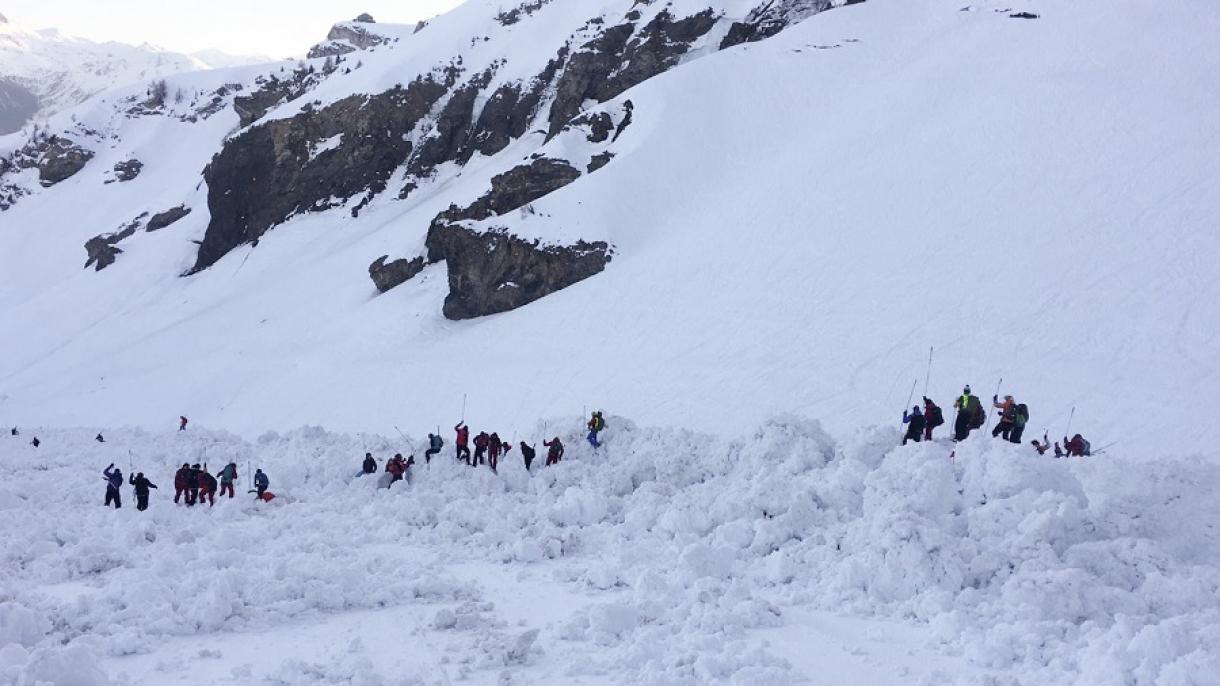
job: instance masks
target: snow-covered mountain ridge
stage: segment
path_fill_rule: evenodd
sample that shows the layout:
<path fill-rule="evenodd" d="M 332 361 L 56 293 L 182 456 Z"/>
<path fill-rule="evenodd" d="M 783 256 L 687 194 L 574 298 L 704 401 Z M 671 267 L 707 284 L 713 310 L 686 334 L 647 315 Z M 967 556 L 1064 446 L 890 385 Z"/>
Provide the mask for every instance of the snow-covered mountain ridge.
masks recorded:
<path fill-rule="evenodd" d="M 1209 353 L 1217 340 L 1216 283 L 1208 277 L 1217 201 L 1199 190 L 1217 175 L 1214 93 L 1194 87 L 1216 63 L 1214 10 L 1193 3 L 1150 11 L 1134 3 L 970 4 L 876 0 L 837 8 L 826 2 L 553 2 L 473 2 L 366 50 L 290 65 L 175 76 L 167 80 L 183 101 L 157 102 L 142 88 L 98 98 L 59 119 L 54 140 L 3 139 L 0 303 L 13 325 L 0 338 L 0 411 L 21 423 L 87 422 L 156 424 L 180 413 L 246 433 L 313 422 L 341 428 L 381 428 L 404 416 L 427 426 L 452 423 L 466 394 L 480 415 L 510 426 L 564 408 L 601 406 L 652 421 L 729 431 L 784 409 L 818 414 L 836 431 L 897 419 L 914 378 L 924 376 L 929 346 L 937 350 L 929 393 L 947 407 L 964 382 L 989 397 L 998 381 L 1032 407 L 1032 435 L 1061 433 L 1075 405 L 1075 429 L 1140 453 L 1172 434 L 1174 451 L 1205 451 L 1220 435 L 1178 409 L 1220 403 Z"/>
<path fill-rule="evenodd" d="M 229 55 L 218 51 L 209 51 L 188 55 L 165 50 L 151 45 L 134 46 L 115 42 L 100 43 L 62 33 L 54 29 L 31 30 L 0 17 L 0 135 L 16 131 L 34 118 L 41 119 L 74 106 L 99 93 L 120 86 L 147 81 L 171 74 L 262 61 L 258 58 Z"/>

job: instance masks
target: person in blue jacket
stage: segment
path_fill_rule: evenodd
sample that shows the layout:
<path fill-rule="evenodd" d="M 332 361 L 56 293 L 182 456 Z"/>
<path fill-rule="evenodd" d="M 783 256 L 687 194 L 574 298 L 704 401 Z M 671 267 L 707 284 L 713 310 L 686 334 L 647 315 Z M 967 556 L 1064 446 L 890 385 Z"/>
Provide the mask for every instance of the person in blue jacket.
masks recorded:
<path fill-rule="evenodd" d="M 903 418 L 903 423 L 909 425 L 902 442 L 904 446 L 909 439 L 917 442 L 921 442 L 926 424 L 926 418 L 918 405 L 912 407 L 910 414 L 904 411 Z"/>
<path fill-rule="evenodd" d="M 121 498 L 120 489 L 123 484 L 124 479 L 120 469 L 116 468 L 112 462 L 103 472 L 104 477 L 107 482 L 107 487 L 104 505 L 108 507 L 112 504 L 116 510 L 121 508 Z"/>
<path fill-rule="evenodd" d="M 253 481 L 258 498 L 263 500 L 263 496 L 269 487 L 269 479 L 265 473 L 261 469 L 257 469 Z"/>

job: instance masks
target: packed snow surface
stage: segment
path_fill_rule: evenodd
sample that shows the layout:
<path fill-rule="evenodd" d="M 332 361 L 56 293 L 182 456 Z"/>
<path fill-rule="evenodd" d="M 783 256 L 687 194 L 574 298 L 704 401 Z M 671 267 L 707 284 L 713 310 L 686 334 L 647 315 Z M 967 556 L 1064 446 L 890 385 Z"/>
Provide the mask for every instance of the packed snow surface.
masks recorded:
<path fill-rule="evenodd" d="M 1060 436 L 1075 406 L 1074 428 L 1099 444 L 1117 440 L 1127 455 L 1194 454 L 1220 442 L 1220 426 L 1197 413 L 1220 405 L 1214 356 L 1220 337 L 1220 281 L 1214 278 L 1220 211 L 1220 90 L 1205 87 L 1220 71 L 1220 5 L 1206 2 L 1153 3 L 1103 0 L 963 4 L 946 0 L 872 0 L 814 16 L 765 41 L 692 59 L 622 95 L 634 103 L 634 124 L 608 149 L 617 155 L 605 168 L 496 222 L 525 237 L 613 242 L 615 259 L 602 274 L 513 312 L 471 321 L 450 322 L 439 314 L 447 288 L 443 263 L 380 297 L 366 274 L 374 258 L 418 255 L 430 219 L 452 202 L 467 203 L 486 190 L 489 177 L 520 162 L 522 143 L 452 174 L 405 202 L 383 193 L 354 220 L 347 206 L 295 218 L 203 272 L 183 279 L 209 218 L 198 174 L 238 122 L 232 108 L 193 125 L 168 117 L 113 118 L 114 101 L 92 101 L 73 116 L 120 137 L 76 177 L 26 198 L 0 217 L 0 414 L 8 423 L 163 426 L 179 414 L 245 435 L 313 423 L 356 432 L 453 423 L 466 397 L 472 417 L 519 428 L 536 417 L 599 408 L 656 423 L 730 434 L 788 410 L 820 416 L 835 433 L 873 422 L 895 422 L 914 380 L 922 391 L 929 348 L 936 348 L 929 395 L 946 407 L 967 382 L 986 400 L 997 388 L 1030 405 L 1032 435 Z M 472 71 L 504 57 L 500 78 L 527 76 L 557 48 L 555 36 L 614 2 L 553 2 L 508 28 L 493 21 L 498 2 L 470 2 L 399 43 L 359 55 L 364 65 L 268 115 L 289 116 L 308 103 L 379 90 L 461 53 Z M 101 273 L 83 270 L 85 240 L 131 219 L 185 202 L 196 210 L 172 228 L 131 241 L 117 264 Z M 135 156 L 147 164 L 138 180 L 106 186 L 100 180 L 115 162 Z M 195 92 L 253 72 L 171 77 L 171 87 Z M 728 3 L 743 14 L 754 3 Z M 1011 18 L 1026 9 L 1039 19 Z"/>
<path fill-rule="evenodd" d="M 814 421 L 784 416 L 736 438 L 645 427 L 611 415 L 598 453 L 582 442 L 577 418 L 537 425 L 525 437 L 541 451 L 530 474 L 514 449 L 496 474 L 455 463 L 449 444 L 429 466 L 422 461 L 422 440 L 331 433 L 315 427 L 250 440 L 196 428 L 181 433 L 105 430 L 105 444 L 92 440 L 97 429 L 43 430 L 0 439 L 0 684 L 251 684 L 785 684 L 789 683 L 1183 685 L 1215 684 L 1220 665 L 1220 466 L 1204 460 L 1052 459 L 981 435 L 957 446 L 943 441 L 898 447 L 895 429 L 865 429 L 836 442 Z M 183 462 L 206 462 L 213 473 L 232 460 L 241 474 L 237 498 L 192 508 L 173 504 L 173 470 Z M 126 485 L 122 510 L 103 509 L 101 469 L 109 463 L 143 472 L 157 484 L 149 511 L 137 513 Z M 410 481 L 381 491 L 372 477 L 354 477 L 366 449 L 383 461 L 396 450 L 418 456 Z M 258 504 L 247 493 L 250 465 L 268 473 L 276 500 Z M 557 434 L 569 445 L 563 463 L 543 469 L 540 436 Z"/>

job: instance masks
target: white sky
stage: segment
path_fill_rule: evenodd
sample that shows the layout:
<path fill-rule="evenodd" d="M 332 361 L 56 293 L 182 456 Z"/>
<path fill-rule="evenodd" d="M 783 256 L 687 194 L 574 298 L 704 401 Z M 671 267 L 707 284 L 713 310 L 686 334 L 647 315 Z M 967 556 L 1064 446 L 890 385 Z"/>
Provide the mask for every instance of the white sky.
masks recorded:
<path fill-rule="evenodd" d="M 109 40 L 136 44 L 147 42 L 176 51 L 191 52 L 208 48 L 217 48 L 231 53 L 254 54 L 282 57 L 301 55 L 313 44 L 323 39 L 330 26 L 337 21 L 351 19 L 363 12 L 369 12 L 378 22 L 409 23 L 430 17 L 460 4 L 461 0 L 0 0 L 0 12 L 13 22 L 32 29 L 55 27 L 66 33 L 100 41 Z"/>

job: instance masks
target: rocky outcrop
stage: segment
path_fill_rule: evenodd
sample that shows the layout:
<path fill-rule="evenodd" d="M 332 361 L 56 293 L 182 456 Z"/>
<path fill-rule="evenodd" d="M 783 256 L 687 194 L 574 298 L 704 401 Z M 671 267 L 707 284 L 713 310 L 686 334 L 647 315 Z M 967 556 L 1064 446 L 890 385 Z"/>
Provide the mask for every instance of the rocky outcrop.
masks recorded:
<path fill-rule="evenodd" d="M 369 267 L 370 277 L 379 291 L 384 293 L 414 277 L 427 266 L 423 257 L 418 257 L 412 260 L 400 259 L 387 263 L 388 255 L 383 255 L 372 263 Z"/>
<path fill-rule="evenodd" d="M 497 15 L 496 19 L 502 26 L 510 26 L 520 21 L 523 16 L 530 16 L 552 0 L 527 0 L 516 7 L 507 11 L 502 11 Z"/>
<path fill-rule="evenodd" d="M 760 41 L 773 36 L 794 23 L 839 5 L 856 4 L 865 0 L 765 0 L 748 14 L 743 21 L 734 23 L 720 43 L 720 50 L 744 43 Z"/>
<path fill-rule="evenodd" d="M 115 262 L 117 255 L 123 252 L 118 243 L 134 234 L 148 213 L 144 213 L 122 226 L 117 232 L 95 236 L 88 240 L 84 246 L 87 253 L 87 260 L 83 268 L 95 267 L 95 271 L 101 271 Z"/>
<path fill-rule="evenodd" d="M 585 44 L 571 56 L 557 86 L 555 98 L 550 108 L 548 137 L 553 137 L 579 113 L 588 99 L 602 102 L 614 98 L 628 89 L 673 67 L 697 40 L 709 32 L 717 21 L 711 9 L 677 20 L 667 11 L 662 11 L 636 33 L 636 24 L 631 22 L 607 28 L 595 39 Z"/>
<path fill-rule="evenodd" d="M 114 176 L 114 181 L 125 182 L 135 179 L 140 173 L 144 165 L 139 159 L 130 159 L 115 164 L 113 168 Z"/>
<path fill-rule="evenodd" d="M 513 310 L 601 272 L 611 260 L 610 248 L 603 242 L 582 242 L 567 246 L 543 246 L 538 241 L 530 242 L 504 232 L 479 233 L 460 226 L 451 225 L 438 230 L 430 239 L 437 241 L 447 258 L 449 293 L 443 305 L 443 316 L 455 320 L 468 319 Z"/>
<path fill-rule="evenodd" d="M 300 97 L 314 88 L 328 75 L 324 72 L 320 72 L 315 68 L 311 66 L 296 69 L 285 79 L 274 73 L 266 77 L 260 77 L 255 81 L 260 87 L 248 94 L 236 96 L 233 101 L 234 110 L 239 116 L 240 126 L 246 127 L 261 119 L 267 112 L 278 105 Z"/>
<path fill-rule="evenodd" d="M 169 226 L 183 218 L 191 213 L 191 208 L 181 205 L 156 214 L 150 218 L 145 229 L 148 233 L 160 230 Z"/>
<path fill-rule="evenodd" d="M 373 48 L 390 41 L 388 37 L 377 33 L 368 26 L 376 23 L 370 14 L 364 13 L 351 21 L 337 23 L 329 31 L 326 40 L 311 47 L 307 54 L 308 59 L 322 58 L 330 56 L 337 56 Z"/>
<path fill-rule="evenodd" d="M 209 267 L 237 245 L 257 239 L 267 230 L 295 214 L 329 208 L 361 193 L 375 194 L 383 190 L 388 179 L 407 159 L 414 147 L 407 137 L 445 93 L 445 87 L 430 76 L 375 96 L 354 95 L 317 110 L 310 108 L 289 119 L 275 120 L 255 126 L 230 139 L 204 170 L 211 219 L 190 274 Z M 332 146 L 319 146 L 322 141 L 338 141 Z"/>
<path fill-rule="evenodd" d="M 36 164 L 39 174 L 40 184 L 45 188 L 61 182 L 73 176 L 83 169 L 94 156 L 93 152 L 78 145 L 66 138 L 56 136 L 52 136 L 48 140 L 41 155 Z"/>
<path fill-rule="evenodd" d="M 563 160 L 548 158 L 540 158 L 493 177 L 490 190 L 469 206 L 462 208 L 453 205 L 434 219 L 426 241 L 429 262 L 435 262 L 446 259 L 445 243 L 437 238 L 444 229 L 457 222 L 468 220 L 476 221 L 500 215 L 521 207 L 575 181 L 582 173 Z"/>

